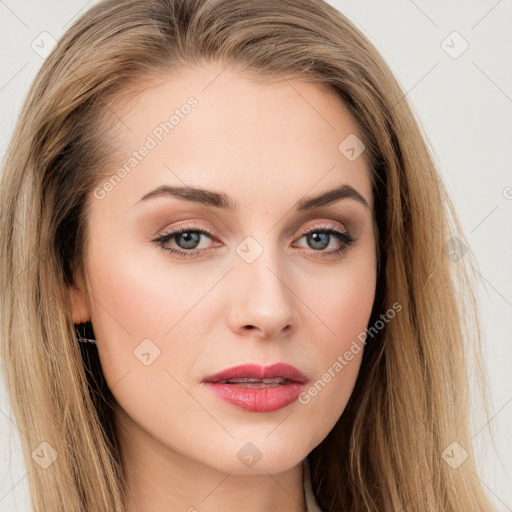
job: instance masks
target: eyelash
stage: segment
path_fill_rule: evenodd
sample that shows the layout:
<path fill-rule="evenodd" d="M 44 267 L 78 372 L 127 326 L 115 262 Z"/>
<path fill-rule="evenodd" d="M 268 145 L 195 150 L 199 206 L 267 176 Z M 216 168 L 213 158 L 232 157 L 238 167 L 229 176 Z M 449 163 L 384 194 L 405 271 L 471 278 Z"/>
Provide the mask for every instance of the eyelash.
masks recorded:
<path fill-rule="evenodd" d="M 180 225 L 171 231 L 153 240 L 153 242 L 163 250 L 169 253 L 177 255 L 184 258 L 193 258 L 199 256 L 201 252 L 206 252 L 212 249 L 197 249 L 185 250 L 166 247 L 166 245 L 174 236 L 189 232 L 202 234 L 214 239 L 213 233 L 193 225 Z M 327 224 L 303 231 L 300 235 L 299 239 L 311 233 L 320 233 L 332 235 L 342 242 L 342 247 L 331 251 L 317 250 L 310 249 L 315 253 L 325 253 L 330 256 L 334 255 L 341 257 L 347 250 L 356 240 L 348 231 L 340 231 L 334 224 Z M 322 258 L 325 256 L 315 255 L 314 258 Z"/>

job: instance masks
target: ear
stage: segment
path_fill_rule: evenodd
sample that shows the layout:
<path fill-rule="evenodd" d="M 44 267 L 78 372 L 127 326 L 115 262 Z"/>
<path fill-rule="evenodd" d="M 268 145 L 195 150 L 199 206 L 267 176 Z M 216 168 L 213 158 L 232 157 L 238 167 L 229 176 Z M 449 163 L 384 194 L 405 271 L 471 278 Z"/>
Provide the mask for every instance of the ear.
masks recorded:
<path fill-rule="evenodd" d="M 90 320 L 90 311 L 86 297 L 85 289 L 81 278 L 77 273 L 75 276 L 74 285 L 70 286 L 69 289 L 70 301 L 72 308 L 73 324 L 79 324 Z"/>

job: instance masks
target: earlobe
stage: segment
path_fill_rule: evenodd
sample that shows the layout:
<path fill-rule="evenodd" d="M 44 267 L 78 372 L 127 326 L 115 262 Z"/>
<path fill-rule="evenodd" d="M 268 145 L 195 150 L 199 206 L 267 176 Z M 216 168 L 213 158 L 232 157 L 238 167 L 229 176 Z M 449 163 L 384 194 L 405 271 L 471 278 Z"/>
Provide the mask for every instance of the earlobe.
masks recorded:
<path fill-rule="evenodd" d="M 73 285 L 69 287 L 69 293 L 72 310 L 73 324 L 79 324 L 90 320 L 90 313 L 82 280 L 79 276 L 75 276 L 75 281 Z"/>

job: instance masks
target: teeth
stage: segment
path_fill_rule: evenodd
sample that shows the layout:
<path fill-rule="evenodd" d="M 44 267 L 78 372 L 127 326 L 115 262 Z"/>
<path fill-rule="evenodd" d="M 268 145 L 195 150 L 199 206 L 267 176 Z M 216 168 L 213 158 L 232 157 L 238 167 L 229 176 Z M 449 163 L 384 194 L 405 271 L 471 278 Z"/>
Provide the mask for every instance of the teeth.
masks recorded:
<path fill-rule="evenodd" d="M 262 388 L 261 384 L 266 385 L 266 384 L 275 385 L 281 385 L 286 384 L 287 380 L 281 377 L 276 378 L 263 379 L 251 378 L 237 378 L 219 381 L 219 383 L 240 384 L 259 384 Z"/>

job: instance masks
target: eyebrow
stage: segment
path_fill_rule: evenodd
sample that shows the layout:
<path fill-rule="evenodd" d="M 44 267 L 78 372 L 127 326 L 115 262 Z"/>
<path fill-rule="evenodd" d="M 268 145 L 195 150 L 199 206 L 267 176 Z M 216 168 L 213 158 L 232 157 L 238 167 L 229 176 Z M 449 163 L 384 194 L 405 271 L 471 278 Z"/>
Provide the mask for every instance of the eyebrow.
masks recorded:
<path fill-rule="evenodd" d="M 176 186 L 162 185 L 145 194 L 136 204 L 157 197 L 174 197 L 184 200 L 203 204 L 232 211 L 239 210 L 239 204 L 224 193 L 191 186 Z M 307 211 L 326 206 L 343 199 L 352 199 L 362 204 L 369 209 L 371 208 L 365 198 L 355 189 L 351 185 L 344 184 L 337 188 L 308 198 L 303 198 L 294 204 L 294 208 L 298 211 Z"/>

